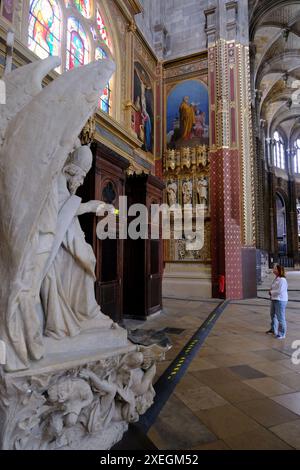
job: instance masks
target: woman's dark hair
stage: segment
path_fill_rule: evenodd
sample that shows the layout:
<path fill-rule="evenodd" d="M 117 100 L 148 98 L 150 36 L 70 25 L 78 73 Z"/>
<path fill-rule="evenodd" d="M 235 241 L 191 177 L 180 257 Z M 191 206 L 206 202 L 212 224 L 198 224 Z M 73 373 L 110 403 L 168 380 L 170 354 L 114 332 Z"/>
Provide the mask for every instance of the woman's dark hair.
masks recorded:
<path fill-rule="evenodd" d="M 281 265 L 277 264 L 276 267 L 278 271 L 278 277 L 285 278 L 286 276 L 285 272 L 285 268 Z"/>

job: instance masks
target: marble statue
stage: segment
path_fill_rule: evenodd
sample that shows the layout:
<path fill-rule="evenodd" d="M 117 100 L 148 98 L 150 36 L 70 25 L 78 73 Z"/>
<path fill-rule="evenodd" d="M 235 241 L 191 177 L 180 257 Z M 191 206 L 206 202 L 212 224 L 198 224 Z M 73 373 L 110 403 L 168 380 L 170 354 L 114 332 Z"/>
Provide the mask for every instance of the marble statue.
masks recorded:
<path fill-rule="evenodd" d="M 10 71 L 6 69 L 3 79 L 7 89 L 6 106 L 1 105 L 0 124 L 0 449 L 108 449 L 121 439 L 130 422 L 136 421 L 151 406 L 155 394 L 152 384 L 156 370 L 155 363 L 163 358 L 163 351 L 153 347 L 143 352 L 140 347 L 129 342 L 127 332 L 102 313 L 96 301 L 94 288 L 96 260 L 91 246 L 87 243 L 79 222 L 78 215 L 101 212 L 104 203 L 95 200 L 83 203 L 76 193 L 92 164 L 92 154 L 88 144 L 93 131 L 91 124 L 81 133 L 84 126 L 96 110 L 99 98 L 99 91 L 105 87 L 115 69 L 114 61 L 108 58 L 69 71 L 43 88 L 42 79 L 61 62 L 56 58 L 51 57 Z"/>
<path fill-rule="evenodd" d="M 175 182 L 171 181 L 167 186 L 166 190 L 167 194 L 168 202 L 169 206 L 172 206 L 176 204 L 177 202 L 177 185 Z"/>
<path fill-rule="evenodd" d="M 192 204 L 192 182 L 190 181 L 184 181 L 182 185 L 183 200 L 183 204 L 189 205 L 187 204 Z"/>
<path fill-rule="evenodd" d="M 7 355 L 5 368 L 10 371 L 28 368 L 31 360 L 39 360 L 44 356 L 43 323 L 48 317 L 48 311 L 44 312 L 45 318 L 41 318 L 39 303 L 40 288 L 48 269 L 55 269 L 49 259 L 50 250 L 56 250 L 74 228 L 74 217 L 80 206 L 80 200 L 74 197 L 63 207 L 59 207 L 59 187 L 62 183 L 62 170 L 70 152 L 74 150 L 80 131 L 97 106 L 99 92 L 105 85 L 111 76 L 115 68 L 114 62 L 109 59 L 92 63 L 84 67 L 72 70 L 62 75 L 42 89 L 42 80 L 47 73 L 58 66 L 60 62 L 59 58 L 51 57 L 45 60 L 40 60 L 6 73 L 3 78 L 6 84 L 6 105 L 1 107 L 0 128 L 0 290 L 0 340 L 5 342 Z M 56 312 L 62 321 L 64 312 Z M 89 312 L 76 312 L 85 315 Z"/>
<path fill-rule="evenodd" d="M 143 353 L 139 352 L 133 352 L 128 354 L 121 360 L 116 372 L 116 381 L 112 383 L 108 380 L 99 379 L 95 373 L 88 369 L 82 370 L 79 375 L 88 381 L 94 393 L 96 393 L 93 405 L 89 410 L 89 414 L 86 419 L 86 425 L 88 428 L 89 432 L 98 432 L 109 427 L 112 422 L 119 422 L 123 420 L 129 423 L 138 421 L 139 415 L 144 413 L 153 402 L 155 394 L 152 384 L 156 371 L 156 367 L 154 363 L 144 371 L 140 368 L 145 366 Z M 120 400 L 115 400 L 116 394 Z"/>
<path fill-rule="evenodd" d="M 45 321 L 44 334 L 58 339 L 67 336 L 73 336 L 79 333 L 81 329 L 81 322 L 87 318 L 97 318 L 102 321 L 103 325 L 112 325 L 112 321 L 100 312 L 100 308 L 96 301 L 94 290 L 96 260 L 92 248 L 86 241 L 77 216 L 90 212 L 96 213 L 101 205 L 100 201 L 90 201 L 84 204 L 75 194 L 92 165 L 92 153 L 88 146 L 82 146 L 75 150 L 70 156 L 57 180 L 56 190 L 48 200 L 48 208 L 45 219 L 43 234 L 39 233 L 40 243 L 43 260 L 39 265 L 44 265 L 42 284 L 38 284 Z M 56 235 L 47 248 L 47 239 L 56 229 Z"/>
<path fill-rule="evenodd" d="M 206 177 L 200 176 L 202 177 L 198 179 L 197 183 L 197 187 L 198 203 L 200 204 L 204 204 L 206 207 L 208 204 L 208 180 Z"/>
<path fill-rule="evenodd" d="M 93 394 L 88 384 L 83 380 L 79 378 L 66 377 L 61 379 L 56 383 L 50 386 L 47 392 L 49 406 L 53 405 L 55 408 L 49 416 L 46 431 L 51 438 L 55 437 L 55 441 L 58 448 L 69 444 L 68 440 L 65 436 L 65 430 L 74 427 L 78 422 L 81 411 L 92 403 L 93 399 Z"/>

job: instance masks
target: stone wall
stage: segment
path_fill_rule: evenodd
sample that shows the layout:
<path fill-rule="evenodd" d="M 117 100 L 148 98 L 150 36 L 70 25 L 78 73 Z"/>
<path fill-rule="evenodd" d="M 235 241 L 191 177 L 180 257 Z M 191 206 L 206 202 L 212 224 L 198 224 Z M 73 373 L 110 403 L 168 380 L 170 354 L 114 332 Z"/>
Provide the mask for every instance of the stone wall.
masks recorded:
<path fill-rule="evenodd" d="M 148 0 L 140 0 L 141 5 L 142 4 L 144 11 L 140 14 L 136 16 L 136 22 L 143 35 L 150 46 L 154 49 L 154 42 L 153 29 L 152 27 L 155 23 L 153 15 L 153 3 L 161 4 L 161 0 L 155 0 L 155 2 Z"/>
<path fill-rule="evenodd" d="M 177 57 L 184 56 L 201 51 L 206 49 L 205 18 L 204 11 L 208 6 L 209 0 L 204 0 L 141 0 L 144 10 L 144 12 L 136 17 L 137 23 L 147 40 L 152 46 L 160 58 L 165 58 L 169 59 Z"/>
<path fill-rule="evenodd" d="M 166 18 L 166 27 L 169 35 L 166 54 L 168 58 L 171 58 L 186 55 L 206 49 L 205 18 L 204 11 L 207 7 L 208 1 L 204 0 L 165 0 Z"/>

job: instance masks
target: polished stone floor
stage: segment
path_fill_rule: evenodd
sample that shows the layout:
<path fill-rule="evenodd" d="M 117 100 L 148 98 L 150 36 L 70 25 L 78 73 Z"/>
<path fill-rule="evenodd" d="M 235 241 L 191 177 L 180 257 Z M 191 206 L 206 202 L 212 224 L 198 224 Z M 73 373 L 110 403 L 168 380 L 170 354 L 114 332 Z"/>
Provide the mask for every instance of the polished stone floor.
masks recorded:
<path fill-rule="evenodd" d="M 158 449 L 179 450 L 260 449 L 273 450 L 300 449 L 300 365 L 293 365 L 291 357 L 293 353 L 292 344 L 295 340 L 300 340 L 300 272 L 289 272 L 288 277 L 290 292 L 290 300 L 287 310 L 288 332 L 286 340 L 278 340 L 265 334 L 269 326 L 269 301 L 262 298 L 252 300 L 231 302 L 220 317 L 173 393 L 170 397 L 148 433 L 148 437 Z M 184 331 L 168 334 L 174 346 L 167 354 L 165 361 L 159 365 L 157 375 L 159 377 L 219 302 L 210 300 L 200 301 L 164 299 L 164 313 L 146 322 L 146 328 L 177 328 Z M 259 289 L 258 297 L 266 297 L 271 280 L 270 276 Z"/>

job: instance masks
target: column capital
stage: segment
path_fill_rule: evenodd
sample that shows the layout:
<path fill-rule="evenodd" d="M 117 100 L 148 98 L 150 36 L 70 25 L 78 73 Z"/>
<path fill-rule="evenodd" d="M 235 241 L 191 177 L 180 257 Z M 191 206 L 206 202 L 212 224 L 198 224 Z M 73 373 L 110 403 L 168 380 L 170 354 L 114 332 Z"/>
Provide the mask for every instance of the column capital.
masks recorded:
<path fill-rule="evenodd" d="M 130 32 L 135 33 L 137 29 L 137 26 L 134 20 L 132 20 L 128 26 L 128 32 Z"/>

